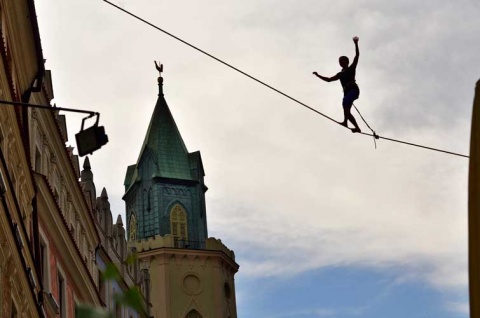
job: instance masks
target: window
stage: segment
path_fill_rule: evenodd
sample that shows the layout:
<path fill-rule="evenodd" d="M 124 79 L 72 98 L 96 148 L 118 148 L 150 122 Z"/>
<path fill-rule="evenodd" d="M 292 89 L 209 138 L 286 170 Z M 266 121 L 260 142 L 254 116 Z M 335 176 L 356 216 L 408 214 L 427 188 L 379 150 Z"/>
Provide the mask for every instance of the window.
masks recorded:
<path fill-rule="evenodd" d="M 12 299 L 11 309 L 11 313 L 10 317 L 13 318 L 17 318 L 18 316 L 18 312 L 15 304 Z"/>
<path fill-rule="evenodd" d="M 66 304 L 65 289 L 66 291 L 65 284 L 65 280 L 63 275 L 62 275 L 59 271 L 57 275 L 58 293 L 58 297 L 59 313 L 59 317 L 62 318 L 66 317 Z"/>
<path fill-rule="evenodd" d="M 151 208 L 152 194 L 152 190 L 150 187 L 148 193 L 148 198 L 147 211 L 150 212 L 151 212 Z"/>
<path fill-rule="evenodd" d="M 229 285 L 226 281 L 224 284 L 224 289 L 225 297 L 228 299 L 232 298 L 231 297 L 231 290 Z"/>
<path fill-rule="evenodd" d="M 170 214 L 170 218 L 171 234 L 177 239 L 188 240 L 187 225 L 186 210 L 179 204 L 175 204 L 172 208 Z"/>
<path fill-rule="evenodd" d="M 143 189 L 142 194 L 142 205 L 143 211 L 142 211 L 144 214 L 146 210 L 147 212 L 147 190 L 145 189 Z"/>
<path fill-rule="evenodd" d="M 36 148 L 35 153 L 35 170 L 37 173 L 41 173 L 42 171 L 41 156 L 40 152 L 38 148 Z"/>
<path fill-rule="evenodd" d="M 122 316 L 121 312 L 123 311 L 120 309 L 122 309 L 120 304 L 119 303 L 115 303 L 115 318 L 121 318 Z"/>
<path fill-rule="evenodd" d="M 98 286 L 100 296 L 103 302 L 104 301 L 105 303 L 106 299 L 106 295 L 105 282 L 103 278 L 103 274 L 99 269 L 98 274 Z"/>
<path fill-rule="evenodd" d="M 48 276 L 49 268 L 48 269 L 49 264 L 48 253 L 48 249 L 47 245 L 44 240 L 40 237 L 40 256 L 41 274 L 41 278 L 43 286 L 46 291 L 49 291 L 49 280 Z"/>
<path fill-rule="evenodd" d="M 135 214 L 133 211 L 130 217 L 129 228 L 129 240 L 131 241 L 135 241 L 137 237 L 137 223 L 136 219 Z"/>
<path fill-rule="evenodd" d="M 3 153 L 5 149 L 4 148 L 4 135 L 2 130 L 0 130 L 0 148 L 2 152 Z"/>

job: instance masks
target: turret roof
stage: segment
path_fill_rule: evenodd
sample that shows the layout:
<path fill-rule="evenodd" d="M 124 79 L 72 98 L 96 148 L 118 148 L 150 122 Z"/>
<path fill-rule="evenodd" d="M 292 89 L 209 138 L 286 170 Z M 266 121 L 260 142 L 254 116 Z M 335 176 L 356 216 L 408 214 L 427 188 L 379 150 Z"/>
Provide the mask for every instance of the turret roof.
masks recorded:
<path fill-rule="evenodd" d="M 163 94 L 163 79 L 159 77 L 159 94 L 143 144 L 136 165 L 128 167 L 124 183 L 127 189 L 134 183 L 138 176 L 138 166 L 141 160 L 148 154 L 152 156 L 157 168 L 153 176 L 187 180 L 193 180 L 190 164 L 189 154 L 169 108 Z"/>

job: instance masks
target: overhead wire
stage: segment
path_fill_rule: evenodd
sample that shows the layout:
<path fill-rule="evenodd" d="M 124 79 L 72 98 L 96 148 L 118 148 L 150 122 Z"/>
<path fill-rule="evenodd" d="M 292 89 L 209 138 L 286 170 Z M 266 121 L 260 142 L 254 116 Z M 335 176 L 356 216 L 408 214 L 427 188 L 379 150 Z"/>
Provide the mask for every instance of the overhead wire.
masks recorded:
<path fill-rule="evenodd" d="M 261 84 L 270 89 L 291 100 L 308 109 L 341 126 L 343 126 L 337 121 L 325 114 L 287 94 L 258 79 L 251 75 L 224 61 L 205 51 L 182 39 L 165 30 L 119 6 L 107 0 L 101 0 L 140 21 L 165 34 L 196 50 L 222 64 L 236 71 L 260 84 Z M 360 134 L 373 137 L 375 139 L 381 139 L 430 150 L 452 155 L 469 158 L 469 156 L 436 148 L 425 146 L 418 144 L 385 137 L 378 135 L 373 131 L 368 124 L 367 125 L 372 131 L 372 134 L 360 132 Z M 362 118 L 361 114 L 359 113 Z"/>
<path fill-rule="evenodd" d="M 391 138 L 388 138 L 380 135 L 376 135 L 368 133 L 360 132 L 360 134 L 373 137 L 377 139 L 381 139 L 389 141 L 403 144 L 417 147 L 429 150 L 440 152 L 447 154 L 453 155 L 466 158 L 469 158 L 469 156 L 457 153 L 444 150 L 436 148 L 426 146 L 414 143 L 404 141 Z"/>

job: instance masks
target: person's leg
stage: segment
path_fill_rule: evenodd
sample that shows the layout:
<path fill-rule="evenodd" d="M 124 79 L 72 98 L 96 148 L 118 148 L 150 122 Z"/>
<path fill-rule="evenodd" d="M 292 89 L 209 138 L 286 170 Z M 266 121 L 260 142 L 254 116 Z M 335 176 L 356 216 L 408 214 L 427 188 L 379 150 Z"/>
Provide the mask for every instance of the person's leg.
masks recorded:
<path fill-rule="evenodd" d="M 340 124 L 348 128 L 348 122 L 350 110 L 351 107 L 353 102 L 348 94 L 346 96 L 345 94 L 342 103 L 344 116 L 344 120 Z"/>
<path fill-rule="evenodd" d="M 353 131 L 351 132 L 361 132 L 361 130 L 358 125 L 354 117 L 350 112 L 350 108 L 349 111 L 349 116 L 348 118 L 352 124 L 353 124 L 355 128 L 351 130 Z"/>
<path fill-rule="evenodd" d="M 347 128 L 348 128 L 348 115 L 347 111 L 345 107 L 343 107 L 344 117 L 344 118 L 343 122 L 341 122 L 339 123 Z"/>
<path fill-rule="evenodd" d="M 355 128 L 352 129 L 352 132 L 356 133 L 357 132 L 361 132 L 361 131 L 354 117 L 351 113 L 351 110 L 353 103 L 354 100 L 358 99 L 359 95 L 359 91 L 357 90 L 350 90 L 344 99 L 344 115 L 346 119 L 347 120 L 348 120 L 353 124 Z"/>

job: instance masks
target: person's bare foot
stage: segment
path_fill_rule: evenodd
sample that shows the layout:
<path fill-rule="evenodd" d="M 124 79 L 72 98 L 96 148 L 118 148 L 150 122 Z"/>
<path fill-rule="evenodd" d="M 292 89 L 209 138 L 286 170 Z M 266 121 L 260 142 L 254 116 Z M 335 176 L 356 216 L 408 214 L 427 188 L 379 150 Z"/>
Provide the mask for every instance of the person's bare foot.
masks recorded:
<path fill-rule="evenodd" d="M 339 124 L 347 128 L 348 128 L 347 122 L 338 122 Z"/>
<path fill-rule="evenodd" d="M 352 133 L 360 133 L 361 132 L 360 128 L 355 128 L 351 129 Z"/>

